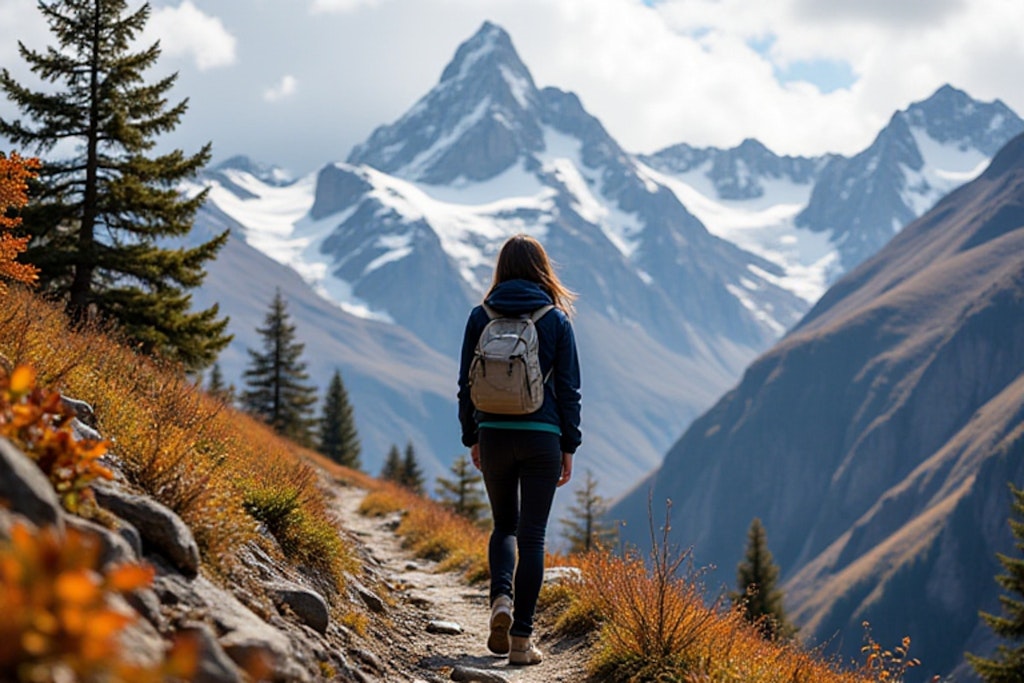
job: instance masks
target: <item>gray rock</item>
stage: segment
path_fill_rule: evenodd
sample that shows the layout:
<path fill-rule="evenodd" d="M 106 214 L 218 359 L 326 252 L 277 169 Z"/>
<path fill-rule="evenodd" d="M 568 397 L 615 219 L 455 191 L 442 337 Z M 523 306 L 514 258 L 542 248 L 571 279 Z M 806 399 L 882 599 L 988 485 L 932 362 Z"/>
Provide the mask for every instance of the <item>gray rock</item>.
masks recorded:
<path fill-rule="evenodd" d="M 243 674 L 222 648 L 208 625 L 199 622 L 194 624 L 188 624 L 178 630 L 179 634 L 197 639 L 198 645 L 198 661 L 197 668 L 191 679 L 192 683 L 240 683 L 245 680 Z"/>
<path fill-rule="evenodd" d="M 457 635 L 463 632 L 462 626 L 456 622 L 440 620 L 432 620 L 427 625 L 426 629 L 428 632 L 446 635 Z"/>
<path fill-rule="evenodd" d="M 178 603 L 202 609 L 208 613 L 220 635 L 218 641 L 226 654 L 242 668 L 262 659 L 273 672 L 273 679 L 284 681 L 310 681 L 309 673 L 302 668 L 287 636 L 264 621 L 229 592 L 215 585 L 201 575 L 191 581 L 181 576 L 169 574 L 156 577 L 157 589 L 165 594 L 173 594 Z"/>
<path fill-rule="evenodd" d="M 326 633 L 329 622 L 329 613 L 327 604 L 323 597 L 316 592 L 294 583 L 288 582 L 277 582 L 267 586 L 268 591 L 277 603 L 286 605 L 304 623 L 317 632 L 322 634 Z"/>
<path fill-rule="evenodd" d="M 200 559 L 199 550 L 192 533 L 188 526 L 170 509 L 152 499 L 117 490 L 108 486 L 94 486 L 97 501 L 101 506 L 132 524 L 139 532 L 148 545 L 162 554 L 187 576 L 197 575 Z"/>
<path fill-rule="evenodd" d="M 451 680 L 467 683 L 508 683 L 508 679 L 498 673 L 469 667 L 456 666 L 451 673 Z"/>
<path fill-rule="evenodd" d="M 143 617 L 160 632 L 166 632 L 168 628 L 168 624 L 162 612 L 160 601 L 156 594 L 152 589 L 142 588 L 125 595 L 125 599 L 131 607 Z"/>
<path fill-rule="evenodd" d="M 386 607 L 381 598 L 367 588 L 361 583 L 349 574 L 346 582 L 356 593 L 363 601 L 366 606 L 374 613 L 382 614 L 386 611 Z"/>
<path fill-rule="evenodd" d="M 382 663 L 378 657 L 372 652 L 368 650 L 360 648 L 356 648 L 349 650 L 352 658 L 367 667 L 372 669 L 378 673 L 383 672 L 384 668 Z"/>
<path fill-rule="evenodd" d="M 166 647 L 166 643 L 156 629 L 147 619 L 137 619 L 125 627 L 118 636 L 121 646 L 121 651 L 126 661 L 135 664 L 147 667 L 154 667 L 163 661 Z M 124 613 L 131 613 L 132 609 L 123 596 L 113 595 L 108 597 L 115 608 Z"/>
<path fill-rule="evenodd" d="M 125 539 L 118 533 L 89 520 L 69 514 L 66 518 L 67 526 L 82 532 L 94 534 L 101 542 L 100 565 L 119 564 L 139 561 L 139 555 Z"/>
<path fill-rule="evenodd" d="M 86 440 L 99 441 L 103 438 L 100 433 L 82 421 L 77 418 L 73 418 L 70 423 L 74 437 L 77 441 Z"/>
<path fill-rule="evenodd" d="M 119 518 L 117 532 L 126 543 L 131 547 L 137 558 L 141 558 L 143 553 L 142 544 L 142 538 L 138 530 L 130 523 Z"/>
<path fill-rule="evenodd" d="M 5 500 L 12 511 L 19 513 L 37 525 L 54 525 L 63 530 L 63 517 L 61 505 L 51 483 L 34 462 L 6 438 L 0 437 L 0 500 Z"/>
<path fill-rule="evenodd" d="M 65 396 L 61 396 L 61 402 L 63 406 L 73 412 L 76 418 L 94 431 L 97 426 L 95 414 L 91 405 L 87 402 Z"/>
<path fill-rule="evenodd" d="M 580 569 L 576 567 L 562 566 L 548 568 L 544 570 L 543 579 L 544 584 L 555 584 L 568 581 L 578 581 L 583 577 Z"/>

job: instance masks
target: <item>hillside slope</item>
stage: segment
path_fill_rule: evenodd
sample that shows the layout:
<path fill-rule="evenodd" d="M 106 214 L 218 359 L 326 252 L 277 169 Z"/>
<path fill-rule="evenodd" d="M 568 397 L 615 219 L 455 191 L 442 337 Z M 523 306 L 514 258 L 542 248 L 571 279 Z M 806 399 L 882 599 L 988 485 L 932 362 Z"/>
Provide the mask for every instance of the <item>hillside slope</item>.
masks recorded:
<path fill-rule="evenodd" d="M 616 505 L 612 516 L 626 518 L 629 528 L 641 528 L 649 490 L 656 500 L 674 499 L 674 539 L 694 547 L 698 563 L 720 566 L 719 580 L 727 584 L 742 552 L 745 529 L 755 515 L 764 521 L 773 553 L 784 571 L 789 608 L 808 639 L 834 642 L 849 654 L 860 645 L 860 623 L 868 619 L 885 640 L 909 634 L 928 672 L 945 674 L 959 666 L 965 647 L 991 648 L 978 624 L 977 608 L 996 609 L 995 552 L 1012 550 L 1008 528 L 1009 500 L 1006 481 L 1024 481 L 1024 240 L 1024 136 L 1007 145 L 978 179 L 954 192 L 833 287 L 790 334 L 748 368 L 740 384 L 691 425 L 655 474 Z"/>

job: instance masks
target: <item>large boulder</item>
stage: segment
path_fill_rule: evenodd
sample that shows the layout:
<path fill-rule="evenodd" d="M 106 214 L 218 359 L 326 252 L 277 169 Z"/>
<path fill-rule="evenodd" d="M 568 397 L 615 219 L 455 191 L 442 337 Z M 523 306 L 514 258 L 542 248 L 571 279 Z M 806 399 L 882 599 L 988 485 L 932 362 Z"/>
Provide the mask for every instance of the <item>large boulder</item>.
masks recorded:
<path fill-rule="evenodd" d="M 141 535 L 145 544 L 171 561 L 173 565 L 187 576 L 197 576 L 200 558 L 198 546 L 190 529 L 172 510 L 150 498 L 136 495 L 108 486 L 95 486 L 96 499 L 100 506 L 130 523 Z"/>
<path fill-rule="evenodd" d="M 38 526 L 54 525 L 63 530 L 62 508 L 51 483 L 34 462 L 6 438 L 0 436 L 0 498 L 11 510 L 24 516 Z"/>

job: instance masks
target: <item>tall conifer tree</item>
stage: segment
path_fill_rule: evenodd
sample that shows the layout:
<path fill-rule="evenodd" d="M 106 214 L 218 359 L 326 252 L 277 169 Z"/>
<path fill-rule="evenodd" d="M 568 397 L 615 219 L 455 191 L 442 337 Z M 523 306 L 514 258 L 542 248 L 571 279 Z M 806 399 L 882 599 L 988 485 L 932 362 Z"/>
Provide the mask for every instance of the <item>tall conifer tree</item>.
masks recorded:
<path fill-rule="evenodd" d="M 218 319 L 218 306 L 192 313 L 189 290 L 199 286 L 205 276 L 203 267 L 227 240 L 227 232 L 194 247 L 169 248 L 168 240 L 184 238 L 191 231 L 196 211 L 206 199 L 205 191 L 187 199 L 179 190 L 180 182 L 194 177 L 210 158 L 209 144 L 190 157 L 179 150 L 151 156 L 156 136 L 174 130 L 187 107 L 187 99 L 168 108 L 166 96 L 176 80 L 177 74 L 147 83 L 143 75 L 160 56 L 159 42 L 137 52 L 131 49 L 151 14 L 148 3 L 130 13 L 125 0 L 40 0 L 37 4 L 58 44 L 41 53 L 19 42 L 20 55 L 47 87 L 37 90 L 19 84 L 6 69 L 0 70 L 0 88 L 21 112 L 25 119 L 0 119 L 0 137 L 39 153 L 58 151 L 63 157 L 45 159 L 23 219 L 31 239 L 24 260 L 38 267 L 41 290 L 63 300 L 73 320 L 112 319 L 143 351 L 181 362 L 187 371 L 207 367 L 231 338 L 225 334 L 227 318 Z"/>
<path fill-rule="evenodd" d="M 312 436 L 315 420 L 312 416 L 313 406 L 316 402 L 316 387 L 307 384 L 306 364 L 300 359 L 305 345 L 295 340 L 295 326 L 291 323 L 283 296 L 277 290 L 263 327 L 257 329 L 263 340 L 263 352 L 247 349 L 250 356 L 250 367 L 243 372 L 247 387 L 241 398 L 242 405 L 250 413 L 269 424 L 279 433 L 307 446 L 312 445 Z"/>
<path fill-rule="evenodd" d="M 352 407 L 349 401 L 340 371 L 336 369 L 329 384 L 324 400 L 319 432 L 319 451 L 341 465 L 354 469 L 361 469 L 360 451 L 361 445 L 358 436 Z"/>
<path fill-rule="evenodd" d="M 999 553 L 997 557 L 1005 572 L 997 576 L 996 581 L 1009 593 L 1000 596 L 1003 615 L 981 613 L 982 618 L 996 635 L 1005 640 L 1017 643 L 1013 648 L 1008 644 L 1000 644 L 993 657 L 987 658 L 968 653 L 966 657 L 980 677 L 989 683 L 1024 683 L 1024 600 L 1019 599 L 1024 596 L 1024 553 L 1016 558 Z M 1024 551 L 1024 491 L 1010 484 L 1013 515 L 1009 521 L 1013 535 L 1017 539 L 1015 544 L 1017 551 Z"/>
<path fill-rule="evenodd" d="M 743 604 L 745 617 L 757 626 L 766 638 L 787 638 L 794 634 L 795 630 L 789 623 L 783 607 L 783 593 L 777 586 L 779 570 L 768 547 L 765 529 L 759 518 L 754 518 L 748 530 L 745 558 L 737 566 L 737 591 L 731 595 L 734 604 Z"/>

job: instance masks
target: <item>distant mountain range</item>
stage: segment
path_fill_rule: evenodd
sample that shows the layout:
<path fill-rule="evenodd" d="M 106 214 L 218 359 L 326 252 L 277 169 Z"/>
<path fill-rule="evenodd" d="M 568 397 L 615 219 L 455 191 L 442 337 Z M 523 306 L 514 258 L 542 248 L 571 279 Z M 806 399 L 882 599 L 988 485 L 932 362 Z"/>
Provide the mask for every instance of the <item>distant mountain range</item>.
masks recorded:
<path fill-rule="evenodd" d="M 689 422 L 736 382 L 745 366 L 795 325 L 855 254 L 847 245 L 878 240 L 874 225 L 818 218 L 827 197 L 859 196 L 864 212 L 874 210 L 876 186 L 863 177 L 929 179 L 930 185 L 907 181 L 908 220 L 927 208 L 925 198 L 976 174 L 992 153 L 975 140 L 1007 140 L 1024 125 L 1005 105 L 979 103 L 951 87 L 893 117 L 909 127 L 921 164 L 888 153 L 873 165 L 833 155 L 812 159 L 780 157 L 751 140 L 730 151 L 677 146 L 644 158 L 625 151 L 570 92 L 537 87 L 504 29 L 486 22 L 457 52 L 436 85 L 395 122 L 379 128 L 343 162 L 327 163 L 318 173 L 290 182 L 272 168 L 238 157 L 208 172 L 202 182 L 212 190 L 198 227 L 232 226 L 232 240 L 196 297 L 198 306 L 220 300 L 236 339 L 221 360 L 226 377 L 238 382 L 279 276 L 289 282 L 287 296 L 314 380 L 324 387 L 334 367 L 342 369 L 356 413 L 367 470 L 377 472 L 389 445 L 413 440 L 430 476 L 442 473 L 461 450 L 455 416 L 455 357 L 467 313 L 486 289 L 497 250 L 506 237 L 521 230 L 539 236 L 557 261 L 564 281 L 581 295 L 575 319 L 584 368 L 584 441 L 579 467 L 592 469 L 606 495 L 620 494 L 652 469 Z"/>
<path fill-rule="evenodd" d="M 1024 135 L 1005 146 L 980 177 L 953 192 L 834 285 L 791 332 L 747 369 L 741 382 L 688 428 L 656 472 L 618 503 L 611 516 L 626 520 L 633 541 L 646 526 L 648 500 L 673 499 L 672 538 L 693 549 L 697 563 L 718 566 L 717 580 L 731 585 L 750 521 L 758 516 L 767 528 L 769 546 L 783 571 L 788 611 L 811 642 L 829 643 L 851 657 L 859 655 L 863 621 L 869 621 L 878 642 L 895 645 L 906 635 L 924 666 L 906 680 L 925 680 L 956 671 L 956 681 L 974 680 L 962 659 L 965 650 L 986 654 L 995 649 L 991 631 L 978 619 L 978 609 L 999 613 L 996 552 L 1016 555 L 1007 522 L 1011 512 L 1007 482 L 1024 483 L 1024 195 Z"/>

